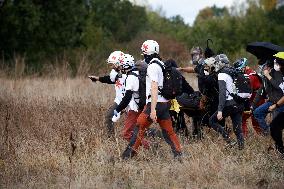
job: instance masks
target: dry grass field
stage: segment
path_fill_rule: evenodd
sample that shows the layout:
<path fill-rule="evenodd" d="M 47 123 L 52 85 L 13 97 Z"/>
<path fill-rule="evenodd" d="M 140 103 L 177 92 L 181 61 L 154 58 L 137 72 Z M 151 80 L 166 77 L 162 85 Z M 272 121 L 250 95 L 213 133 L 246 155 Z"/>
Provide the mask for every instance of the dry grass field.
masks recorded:
<path fill-rule="evenodd" d="M 186 188 L 190 189 L 201 188 L 215 189 L 250 188 L 263 188 L 284 189 L 284 161 L 280 159 L 274 151 L 267 148 L 272 144 L 268 137 L 252 136 L 246 140 L 246 148 L 240 152 L 236 148 L 226 149 L 222 140 L 216 133 L 207 129 L 204 139 L 200 142 L 192 139 L 187 140 L 181 137 L 184 154 L 183 163 L 173 159 L 170 149 L 163 140 L 158 138 L 150 139 L 160 144 L 157 149 L 145 150 L 141 148 L 138 156 L 128 161 L 121 160 L 120 156 L 126 145 L 119 134 L 123 124 L 123 119 L 116 125 L 117 135 L 115 139 L 107 139 L 104 128 L 104 114 L 113 101 L 114 93 L 112 86 L 108 86 L 98 83 L 94 84 L 86 78 L 68 79 L 20 79 L 14 80 L 0 79 L 0 188 L 111 188 Z"/>

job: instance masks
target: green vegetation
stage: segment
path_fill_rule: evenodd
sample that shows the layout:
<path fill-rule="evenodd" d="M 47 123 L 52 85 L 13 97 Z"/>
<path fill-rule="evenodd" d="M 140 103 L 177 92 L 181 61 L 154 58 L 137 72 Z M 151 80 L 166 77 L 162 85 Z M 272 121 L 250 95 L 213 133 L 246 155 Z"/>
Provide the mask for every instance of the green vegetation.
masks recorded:
<path fill-rule="evenodd" d="M 161 42 L 161 47 L 166 46 L 163 52 L 165 57 L 172 56 L 180 61 L 186 61 L 189 57 L 185 55 L 188 49 L 195 45 L 205 46 L 205 42 L 207 38 L 213 39 L 214 43 L 213 47 L 215 51 L 227 53 L 233 58 L 242 55 L 246 55 L 244 49 L 247 43 L 254 41 L 268 41 L 280 45 L 284 45 L 284 41 L 282 36 L 284 29 L 284 7 L 276 9 L 276 1 L 260 0 L 247 0 L 247 9 L 240 5 L 231 8 L 221 7 L 207 7 L 200 11 L 193 25 L 189 26 L 184 21 L 182 17 L 178 15 L 170 18 L 165 18 L 158 13 L 141 6 L 136 5 L 126 0 L 51 0 L 47 1 L 39 0 L 5 0 L 0 9 L 0 41 L 1 61 L 4 67 L 15 68 L 17 57 L 24 59 L 26 73 L 43 73 L 49 67 L 63 66 L 65 61 L 74 77 L 85 62 L 90 70 L 98 70 L 104 67 L 104 61 L 110 52 L 117 49 L 128 51 L 135 55 L 139 54 L 140 43 L 148 37 Z M 179 47 L 179 52 L 170 53 L 171 46 Z"/>

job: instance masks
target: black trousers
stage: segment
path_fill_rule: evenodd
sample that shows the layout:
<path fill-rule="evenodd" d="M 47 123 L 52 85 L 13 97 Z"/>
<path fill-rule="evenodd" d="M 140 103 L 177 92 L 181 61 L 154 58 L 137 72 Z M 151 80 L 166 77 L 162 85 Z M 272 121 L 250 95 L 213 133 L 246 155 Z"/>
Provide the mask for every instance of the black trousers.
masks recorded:
<path fill-rule="evenodd" d="M 242 118 L 243 106 L 241 105 L 234 105 L 230 106 L 227 106 L 223 109 L 222 114 L 223 112 L 223 116 L 224 120 L 225 118 L 230 116 L 232 120 L 233 126 L 233 130 L 237 138 L 239 144 L 244 143 L 244 140 L 242 132 Z M 218 110 L 210 117 L 209 123 L 211 127 L 222 135 L 224 139 L 228 139 L 229 138 L 229 134 L 222 125 L 221 126 L 217 118 L 217 116 Z"/>
<path fill-rule="evenodd" d="M 113 134 L 114 136 L 114 123 L 112 121 L 113 114 L 115 109 L 116 109 L 118 105 L 115 102 L 109 109 L 106 114 L 105 117 L 105 124 L 107 128 L 107 133 L 110 138 Z"/>
<path fill-rule="evenodd" d="M 282 137 L 282 132 L 284 128 L 284 112 L 281 112 L 273 119 L 270 125 L 270 128 L 271 136 L 273 139 L 275 143 L 276 148 L 280 150 L 284 150 L 283 142 Z"/>

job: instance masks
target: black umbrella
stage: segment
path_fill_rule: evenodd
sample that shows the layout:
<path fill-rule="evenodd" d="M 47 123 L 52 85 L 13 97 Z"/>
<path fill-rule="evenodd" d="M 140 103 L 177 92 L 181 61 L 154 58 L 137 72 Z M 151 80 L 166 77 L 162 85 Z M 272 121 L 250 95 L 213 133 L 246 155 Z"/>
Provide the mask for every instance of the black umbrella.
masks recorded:
<path fill-rule="evenodd" d="M 275 54 L 279 52 L 284 52 L 284 48 L 280 46 L 273 44 L 269 42 L 252 42 L 254 43 L 249 43 L 246 48 L 246 51 L 249 52 L 254 55 L 259 59 L 272 59 Z"/>
<path fill-rule="evenodd" d="M 205 58 L 209 58 L 214 56 L 215 54 L 213 50 L 209 47 L 209 40 L 213 45 L 213 41 L 211 39 L 207 39 L 207 45 L 205 49 L 204 56 L 205 54 Z"/>

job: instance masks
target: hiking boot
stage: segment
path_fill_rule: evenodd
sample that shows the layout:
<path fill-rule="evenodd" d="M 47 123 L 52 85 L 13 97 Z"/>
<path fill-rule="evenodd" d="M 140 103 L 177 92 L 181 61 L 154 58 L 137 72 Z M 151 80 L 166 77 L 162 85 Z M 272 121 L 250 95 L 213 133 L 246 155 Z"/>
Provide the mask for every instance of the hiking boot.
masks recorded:
<path fill-rule="evenodd" d="M 283 148 L 279 147 L 276 146 L 276 150 L 281 158 L 284 159 L 284 146 Z"/>
<path fill-rule="evenodd" d="M 245 142 L 242 141 L 238 142 L 238 148 L 239 150 L 243 150 L 244 148 L 244 143 Z"/>
<path fill-rule="evenodd" d="M 183 163 L 182 153 L 180 152 L 174 152 L 174 159 L 180 162 L 181 163 Z"/>
<path fill-rule="evenodd" d="M 196 129 L 195 128 L 192 134 L 192 136 L 194 139 L 201 140 L 203 137 L 202 129 L 200 128 Z"/>
<path fill-rule="evenodd" d="M 137 154 L 132 148 L 128 146 L 125 151 L 124 151 L 122 155 L 122 159 L 126 160 L 131 158 L 135 156 Z"/>

